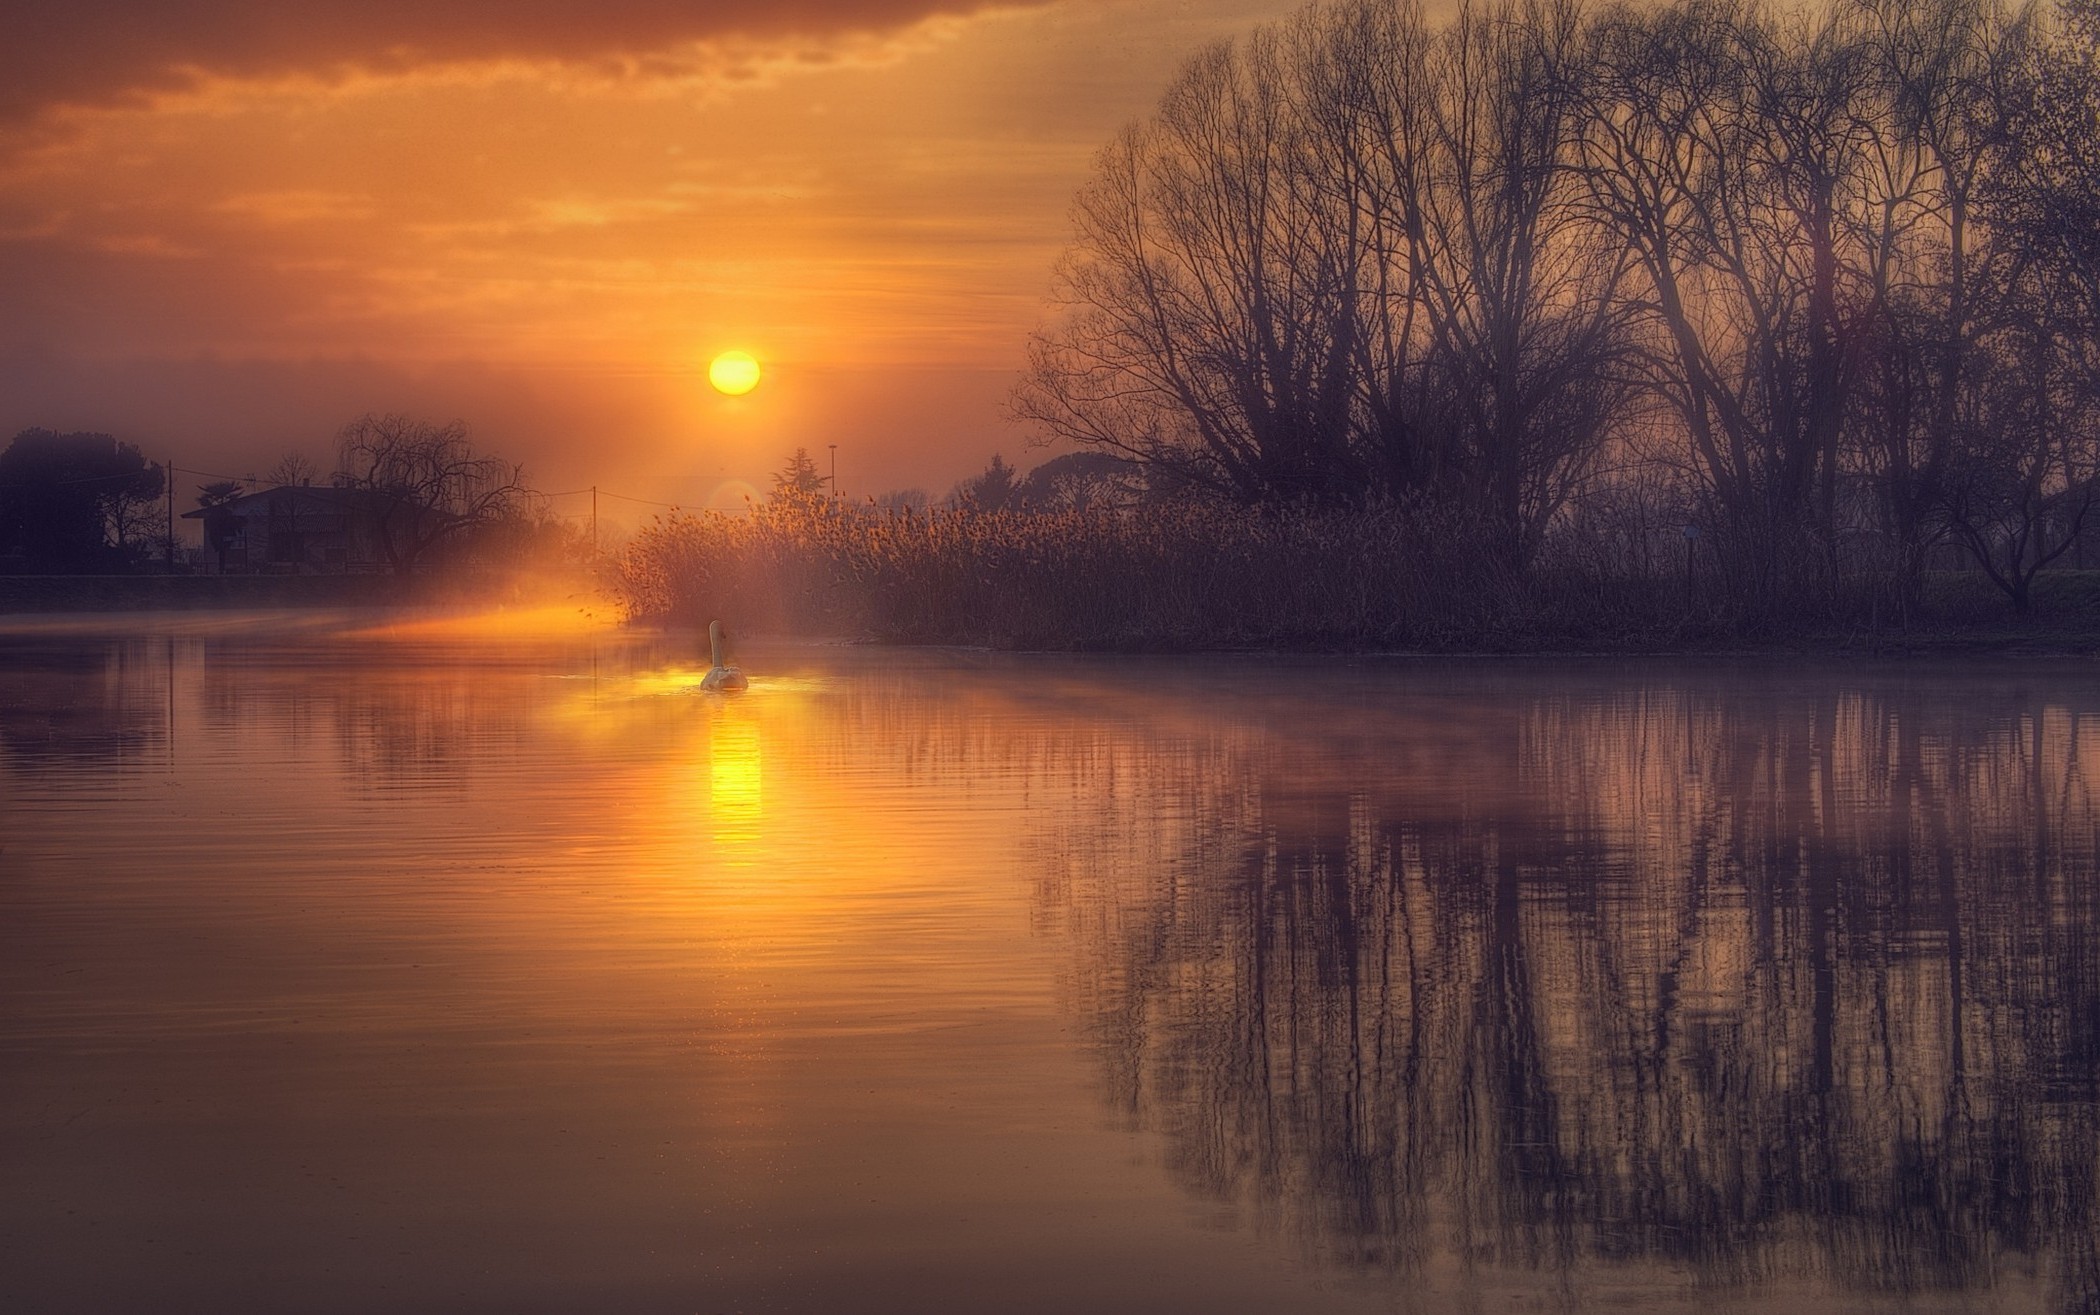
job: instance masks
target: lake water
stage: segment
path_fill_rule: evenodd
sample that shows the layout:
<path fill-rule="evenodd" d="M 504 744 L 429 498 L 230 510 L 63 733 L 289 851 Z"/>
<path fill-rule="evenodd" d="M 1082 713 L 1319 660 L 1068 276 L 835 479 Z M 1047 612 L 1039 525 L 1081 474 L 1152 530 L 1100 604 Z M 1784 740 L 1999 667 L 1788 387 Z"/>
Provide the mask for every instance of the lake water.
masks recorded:
<path fill-rule="evenodd" d="M 704 696 L 692 638 L 318 619 L 113 619 L 0 625 L 0 1309 L 11 1311 L 981 1311 L 2092 1310 L 2100 1301 L 2100 668 L 2090 663 L 1923 664 L 1088 657 L 750 646 L 748 694 Z"/>

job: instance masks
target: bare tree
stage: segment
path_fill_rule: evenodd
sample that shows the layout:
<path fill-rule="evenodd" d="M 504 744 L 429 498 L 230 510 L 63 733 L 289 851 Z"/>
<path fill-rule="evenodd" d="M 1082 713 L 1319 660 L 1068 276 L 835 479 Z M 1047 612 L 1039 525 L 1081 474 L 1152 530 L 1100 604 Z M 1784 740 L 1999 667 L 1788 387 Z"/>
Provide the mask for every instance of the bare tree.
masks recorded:
<path fill-rule="evenodd" d="M 2054 25 L 2003 0 L 1840 0 L 1808 10 L 1752 0 L 1685 0 L 1585 14 L 1578 0 L 1470 0 L 1439 27 L 1416 0 L 1338 0 L 1204 53 L 1183 70 L 1155 114 L 1107 148 L 1076 207 L 1077 239 L 1061 267 L 1062 312 L 1037 338 L 1011 410 L 1056 436 L 1135 461 L 1150 482 L 1261 504 L 1417 499 L 1480 529 L 1507 564 L 1521 569 L 1605 482 L 1633 480 L 1644 506 L 1689 508 L 1740 616 L 1773 618 L 1849 598 L 1861 584 L 1917 603 L 1930 549 L 1956 539 L 2022 601 L 2026 574 L 2058 556 L 2083 486 L 2085 420 L 2100 369 L 2100 0 L 2060 0 Z"/>
<path fill-rule="evenodd" d="M 394 570 L 405 575 L 425 563 L 437 549 L 454 545 L 478 531 L 520 513 L 527 495 L 520 467 L 473 450 L 463 421 L 439 425 L 398 415 L 366 415 L 350 423 L 338 434 L 338 466 L 332 485 L 345 492 L 369 515 L 378 554 Z"/>
<path fill-rule="evenodd" d="M 1368 473 L 1351 440 L 1353 302 L 1360 290 L 1360 249 L 1347 242 L 1349 201 L 1323 182 L 1303 111 L 1304 70 L 1315 46 L 1317 17 L 1309 14 L 1285 28 L 1263 28 L 1242 46 L 1217 45 L 1185 66 L 1150 121 L 1127 129 L 1097 159 L 1096 176 L 1075 202 L 1076 244 L 1058 272 L 1065 317 L 1032 343 L 1030 371 L 1014 397 L 1013 412 L 1058 435 L 1171 469 L 1192 486 L 1243 501 L 1352 501 L 1364 496 Z"/>
<path fill-rule="evenodd" d="M 314 461 L 303 453 L 296 452 L 285 455 L 264 474 L 259 482 L 272 486 L 301 486 L 311 484 L 318 471 Z"/>
<path fill-rule="evenodd" d="M 1241 47 L 1217 46 L 1187 66 L 1151 121 L 1127 131 L 1102 157 L 1078 204 L 1078 239 L 1061 272 L 1067 313 L 1037 340 L 1013 410 L 1058 436 L 1108 450 L 1242 501 L 1349 505 L 1380 497 L 1431 496 L 1459 503 L 1523 562 L 1586 472 L 1624 398 L 1611 358 L 1623 338 L 1616 287 L 1629 262 L 1595 243 L 1572 165 L 1583 31 L 1576 6 L 1557 0 L 1507 0 L 1464 10 L 1455 24 L 1433 32 L 1414 1 L 1357 0 L 1260 30 Z"/>
<path fill-rule="evenodd" d="M 2006 222 L 2042 254 L 2055 301 L 2076 311 L 2081 363 L 2090 375 L 2100 378 L 2100 0 L 2059 0 L 2054 29 L 2028 51 L 2006 86 L 2014 147 L 1993 194 Z"/>
<path fill-rule="evenodd" d="M 2033 578 L 2075 546 L 2100 496 L 2100 398 L 2075 356 L 2047 324 L 2053 310 L 2038 299 L 2030 305 L 2031 326 L 2026 332 L 1999 334 L 1990 345 L 1996 354 L 1966 397 L 1967 409 L 1952 446 L 1941 494 L 1950 527 L 1980 567 L 2022 613 L 2031 609 Z"/>
<path fill-rule="evenodd" d="M 1429 333 L 1428 364 L 1446 399 L 1441 418 L 1454 436 L 1461 503 L 1495 526 L 1514 565 L 1529 560 L 1550 523 L 1588 476 L 1606 435 L 1624 413 L 1623 355 L 1629 346 L 1620 290 L 1631 263 L 1622 245 L 1606 242 L 1586 212 L 1575 152 L 1589 59 L 1578 9 L 1569 0 L 1507 0 L 1463 8 L 1432 51 L 1428 136 L 1432 152 L 1415 208 L 1427 252 L 1409 259 Z"/>
<path fill-rule="evenodd" d="M 1957 470 L 1962 428 L 2004 354 L 1994 341 L 2028 320 L 2011 310 L 2033 269 L 2031 246 L 2003 223 L 1989 200 L 1995 179 L 2011 159 L 2007 88 L 2029 45 L 2029 22 L 1988 0 L 1854 0 L 1869 65 L 1857 112 L 1871 140 L 1863 252 L 1876 315 L 1867 327 L 1849 449 L 1852 472 L 1868 494 L 1892 579 L 1905 606 L 1916 603 L 1925 553 L 1948 532 L 1947 501 Z"/>
<path fill-rule="evenodd" d="M 1952 535 L 2022 612 L 2030 606 L 2032 578 L 2075 544 L 2093 500 L 2096 403 L 2091 301 L 2081 294 L 2079 224 L 2062 222 L 2078 209 L 2080 163 L 2100 114 L 2100 93 L 2062 74 L 2078 63 L 2066 38 L 2044 40 L 2033 12 L 2009 13 L 1988 0 L 1860 0 L 1877 72 L 1869 105 L 1882 161 L 1891 164 L 1875 244 L 1882 315 L 1859 426 L 1864 469 L 1887 514 L 1885 535 L 1910 564 L 1937 535 Z M 2082 96 L 2088 131 L 2060 143 Z M 2097 172 L 2083 190 L 2100 203 Z"/>
<path fill-rule="evenodd" d="M 1655 13 L 1620 12 L 1600 26 L 1585 133 L 1585 171 L 1594 205 L 1638 263 L 1644 284 L 1635 303 L 1649 327 L 1643 357 L 1647 386 L 1675 414 L 1684 440 L 1685 466 L 1709 507 L 1733 579 L 1753 606 L 1780 606 L 1816 577 L 1835 574 L 1841 434 L 1859 369 L 1863 327 L 1878 306 L 1864 249 L 1870 126 L 1857 112 L 1868 61 L 1853 26 L 1836 14 L 1796 16 L 1786 23 L 1733 0 L 1691 0 Z"/>

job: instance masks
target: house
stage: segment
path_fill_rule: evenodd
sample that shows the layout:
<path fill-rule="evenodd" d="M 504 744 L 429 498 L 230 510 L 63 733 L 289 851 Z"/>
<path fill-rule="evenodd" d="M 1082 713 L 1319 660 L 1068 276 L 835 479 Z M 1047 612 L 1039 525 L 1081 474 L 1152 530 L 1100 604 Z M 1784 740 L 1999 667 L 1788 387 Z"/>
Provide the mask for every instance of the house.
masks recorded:
<path fill-rule="evenodd" d="M 226 573 L 344 573 L 383 569 L 378 519 L 367 491 L 329 486 L 287 485 L 244 494 L 218 505 L 182 513 L 184 519 L 202 521 L 209 565 Z"/>

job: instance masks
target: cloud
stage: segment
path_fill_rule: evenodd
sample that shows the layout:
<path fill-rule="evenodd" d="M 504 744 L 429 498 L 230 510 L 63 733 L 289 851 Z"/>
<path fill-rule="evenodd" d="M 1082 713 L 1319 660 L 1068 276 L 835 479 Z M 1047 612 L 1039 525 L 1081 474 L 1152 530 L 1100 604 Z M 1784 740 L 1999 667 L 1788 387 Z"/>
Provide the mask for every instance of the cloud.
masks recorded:
<path fill-rule="evenodd" d="M 893 28 L 940 14 L 964 13 L 992 7 L 986 0 L 567 0 L 188 0 L 0 0 L 0 27 L 10 34 L 0 45 L 0 123 L 25 120 L 59 105 L 100 104 L 184 89 L 204 79 L 398 72 L 423 66 L 499 60 L 635 61 L 668 48 L 731 37 L 802 38 Z"/>

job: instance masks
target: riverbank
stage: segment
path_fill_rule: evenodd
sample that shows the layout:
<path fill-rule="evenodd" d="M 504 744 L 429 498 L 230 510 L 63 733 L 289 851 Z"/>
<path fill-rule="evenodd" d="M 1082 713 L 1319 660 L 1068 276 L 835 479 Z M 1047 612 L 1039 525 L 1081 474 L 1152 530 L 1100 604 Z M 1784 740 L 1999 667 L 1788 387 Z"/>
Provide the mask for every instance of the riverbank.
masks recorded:
<path fill-rule="evenodd" d="M 414 608 L 456 605 L 509 605 L 597 593 L 589 580 L 554 580 L 489 572 L 403 577 L 386 574 L 230 575 L 0 575 L 0 615 L 132 612 L 192 612 Z"/>
<path fill-rule="evenodd" d="M 135 611 L 242 610 L 304 608 L 374 607 L 401 600 L 409 593 L 402 581 L 384 575 L 226 576 L 185 575 L 151 576 L 20 575 L 0 577 L 0 614 Z"/>
<path fill-rule="evenodd" d="M 1117 631 L 1053 630 L 1042 626 L 986 627 L 981 613 L 967 626 L 869 624 L 807 592 L 803 609 L 752 609 L 725 597 L 709 613 L 637 614 L 586 581 L 533 583 L 493 577 L 286 576 L 0 576 L 0 617 L 85 617 L 126 613 L 223 614 L 390 613 L 462 608 L 498 611 L 556 605 L 607 624 L 624 613 L 629 623 L 685 629 L 719 616 L 745 637 L 1005 651 L 1214 652 L 1520 656 L 1769 655 L 2100 657 L 2100 571 L 2065 571 L 2038 578 L 2031 610 L 2020 615 L 1982 577 L 1951 573 L 1931 579 L 1924 606 L 1911 617 L 1868 616 L 1854 625 L 1815 624 L 1770 634 L 1729 626 L 1657 591 L 1586 609 L 1584 597 L 1566 598 L 1548 614 L 1537 612 L 1470 629 L 1388 636 L 1293 630 L 1288 615 L 1245 613 L 1206 633 L 1186 625 L 1126 626 Z"/>

